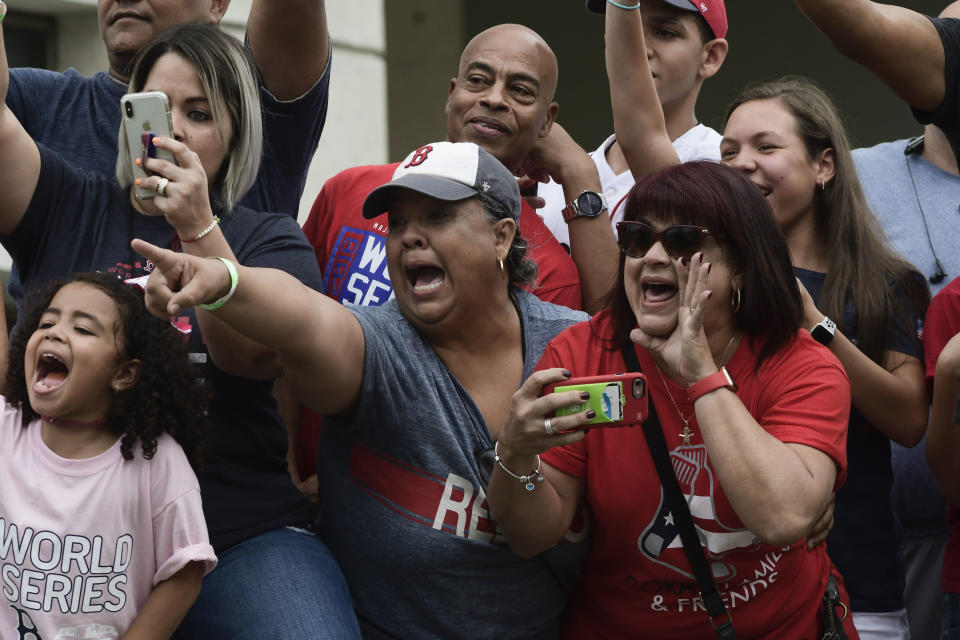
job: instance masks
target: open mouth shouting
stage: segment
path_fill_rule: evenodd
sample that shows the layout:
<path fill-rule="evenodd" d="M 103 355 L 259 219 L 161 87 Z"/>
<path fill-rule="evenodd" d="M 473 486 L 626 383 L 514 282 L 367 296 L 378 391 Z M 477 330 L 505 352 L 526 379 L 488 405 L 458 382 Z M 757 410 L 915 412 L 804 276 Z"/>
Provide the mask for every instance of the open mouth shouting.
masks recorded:
<path fill-rule="evenodd" d="M 44 352 L 39 355 L 33 382 L 32 388 L 35 393 L 42 394 L 47 394 L 54 391 L 63 385 L 69 374 L 69 369 L 62 359 L 55 355 L 49 352 Z"/>
<path fill-rule="evenodd" d="M 678 288 L 673 284 L 667 281 L 657 280 L 648 280 L 641 283 L 642 298 L 644 306 L 659 305 L 669 302 L 678 294 Z"/>
<path fill-rule="evenodd" d="M 441 269 L 432 265 L 415 265 L 406 267 L 405 272 L 413 292 L 417 296 L 428 296 L 439 289 L 443 284 L 445 280 L 445 272 Z"/>

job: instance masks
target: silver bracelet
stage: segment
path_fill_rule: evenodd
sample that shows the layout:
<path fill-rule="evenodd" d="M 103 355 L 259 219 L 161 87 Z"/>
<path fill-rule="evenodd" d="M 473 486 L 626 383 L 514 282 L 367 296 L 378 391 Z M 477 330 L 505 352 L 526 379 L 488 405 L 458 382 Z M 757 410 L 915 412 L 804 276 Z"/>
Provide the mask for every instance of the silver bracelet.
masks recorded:
<path fill-rule="evenodd" d="M 524 488 L 528 491 L 533 491 L 535 487 L 534 478 L 538 484 L 543 482 L 543 477 L 540 472 L 541 464 L 540 456 L 537 454 L 537 468 L 526 475 L 518 475 L 506 468 L 501 459 L 498 452 L 498 441 L 496 441 L 494 449 L 495 453 L 495 461 L 505 473 L 514 478 L 519 480 L 524 484 Z"/>

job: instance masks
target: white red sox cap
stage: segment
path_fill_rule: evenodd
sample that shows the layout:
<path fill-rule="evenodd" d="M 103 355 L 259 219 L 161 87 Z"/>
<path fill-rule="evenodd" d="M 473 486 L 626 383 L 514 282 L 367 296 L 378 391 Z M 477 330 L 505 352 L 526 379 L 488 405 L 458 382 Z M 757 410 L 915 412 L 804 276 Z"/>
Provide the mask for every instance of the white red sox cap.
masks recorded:
<path fill-rule="evenodd" d="M 411 190 L 444 201 L 454 201 L 472 197 L 483 193 L 500 203 L 515 222 L 519 218 L 521 202 L 516 179 L 506 167 L 484 149 L 473 143 L 466 142 L 456 143 L 443 141 L 423 145 L 409 154 L 396 169 L 390 182 L 374 189 L 365 199 L 362 209 L 364 218 L 373 218 L 387 211 L 397 189 Z"/>

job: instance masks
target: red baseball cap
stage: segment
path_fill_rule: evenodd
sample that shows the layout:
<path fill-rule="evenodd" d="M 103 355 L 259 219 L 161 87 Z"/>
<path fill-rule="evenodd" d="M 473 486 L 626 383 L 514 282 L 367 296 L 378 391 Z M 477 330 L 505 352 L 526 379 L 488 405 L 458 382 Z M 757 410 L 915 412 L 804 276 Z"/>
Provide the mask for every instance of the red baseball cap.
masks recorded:
<path fill-rule="evenodd" d="M 716 38 L 725 38 L 728 30 L 728 23 L 725 9 L 724 0 L 661 0 L 668 4 L 686 10 L 698 12 L 705 20 Z M 597 13 L 605 13 L 607 0 L 587 0 L 586 5 L 588 10 Z"/>

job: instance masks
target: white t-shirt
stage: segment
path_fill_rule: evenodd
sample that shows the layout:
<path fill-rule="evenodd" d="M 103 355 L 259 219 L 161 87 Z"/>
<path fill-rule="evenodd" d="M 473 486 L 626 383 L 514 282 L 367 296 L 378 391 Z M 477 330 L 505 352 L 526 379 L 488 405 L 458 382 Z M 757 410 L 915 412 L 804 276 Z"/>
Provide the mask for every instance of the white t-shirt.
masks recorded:
<path fill-rule="evenodd" d="M 611 211 L 611 223 L 616 234 L 616 223 L 623 218 L 622 208 L 613 210 L 634 185 L 634 179 L 629 170 L 616 175 L 606 161 L 606 152 L 615 140 L 615 135 L 611 135 L 590 155 L 597 166 L 604 196 Z M 697 160 L 720 160 L 720 143 L 722 136 L 713 129 L 702 124 L 698 124 L 676 139 L 673 145 L 682 163 Z M 558 240 L 569 247 L 569 235 L 567 225 L 560 213 L 568 203 L 564 198 L 562 186 L 552 180 L 548 183 L 539 185 L 538 195 L 546 200 L 546 205 L 538 211 L 546 225 Z"/>
<path fill-rule="evenodd" d="M 132 460 L 123 460 L 119 440 L 108 450 L 90 459 L 65 459 L 52 452 L 42 440 L 40 420 L 35 420 L 24 428 L 21 424 L 21 412 L 0 396 L 0 595 L 0 638 L 27 637 L 48 640 L 116 640 L 123 636 L 155 585 L 173 575 L 191 561 L 203 561 L 207 572 L 217 564 L 202 513 L 198 482 L 180 446 L 166 433 L 157 439 L 157 451 L 151 460 L 144 459 L 138 442 Z"/>

